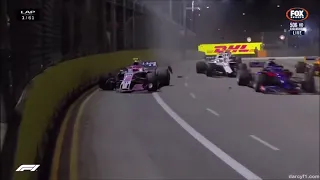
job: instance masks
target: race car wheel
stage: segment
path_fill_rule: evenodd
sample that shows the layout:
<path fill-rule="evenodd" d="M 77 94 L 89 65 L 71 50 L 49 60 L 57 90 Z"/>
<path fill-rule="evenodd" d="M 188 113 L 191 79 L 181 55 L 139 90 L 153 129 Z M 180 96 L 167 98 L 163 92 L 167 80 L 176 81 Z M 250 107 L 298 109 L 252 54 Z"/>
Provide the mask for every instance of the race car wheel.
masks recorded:
<path fill-rule="evenodd" d="M 198 74 L 202 74 L 206 72 L 208 68 L 207 64 L 203 61 L 200 61 L 196 63 L 196 71 Z"/>
<path fill-rule="evenodd" d="M 168 66 L 168 69 L 171 74 L 173 74 L 173 70 L 171 66 Z"/>
<path fill-rule="evenodd" d="M 304 62 L 299 62 L 295 65 L 295 69 L 296 73 L 304 73 L 306 68 L 306 63 Z"/>
<path fill-rule="evenodd" d="M 235 76 L 235 74 L 231 73 L 227 73 L 227 77 L 230 77 L 234 78 Z"/>
<path fill-rule="evenodd" d="M 116 82 L 115 78 L 101 78 L 99 81 L 99 88 L 103 90 L 114 90 L 116 87 Z"/>
<path fill-rule="evenodd" d="M 253 89 L 257 92 L 261 92 L 260 88 L 261 88 L 262 85 L 264 85 L 267 79 L 267 75 L 266 75 L 262 73 L 260 75 L 259 73 L 255 79 L 254 78 Z"/>
<path fill-rule="evenodd" d="M 242 64 L 242 58 L 240 57 L 236 57 L 236 59 L 235 59 L 238 64 Z"/>
<path fill-rule="evenodd" d="M 155 71 L 154 72 L 148 73 L 147 76 L 147 90 L 150 92 L 156 92 L 158 90 L 159 80 L 158 82 L 158 77 Z"/>
<path fill-rule="evenodd" d="M 305 91 L 309 93 L 313 93 L 316 92 L 315 83 L 314 73 L 315 69 L 313 65 L 312 67 L 308 68 L 308 69 L 304 76 L 304 81 L 302 83 L 302 89 Z"/>
<path fill-rule="evenodd" d="M 100 76 L 99 80 L 98 81 L 99 88 L 103 90 L 114 90 L 116 82 L 115 76 L 111 73 L 108 74 Z"/>
<path fill-rule="evenodd" d="M 248 69 L 247 64 L 241 63 L 238 65 L 238 69 L 241 70 L 245 70 L 246 71 Z"/>
<path fill-rule="evenodd" d="M 213 77 L 214 74 L 216 74 L 217 65 L 213 63 L 208 63 L 210 64 L 205 64 L 207 65 L 206 76 L 209 77 Z"/>
<path fill-rule="evenodd" d="M 212 77 L 213 76 L 213 72 L 211 70 L 207 70 L 206 73 L 207 78 L 208 77 Z"/>
<path fill-rule="evenodd" d="M 250 75 L 249 71 L 245 70 L 238 70 L 237 75 L 237 84 L 240 86 L 248 86 L 250 82 Z"/>
<path fill-rule="evenodd" d="M 160 86 L 169 86 L 170 84 L 170 74 L 169 69 L 165 68 L 158 68 L 156 71 L 156 73 L 158 80 L 160 84 Z"/>

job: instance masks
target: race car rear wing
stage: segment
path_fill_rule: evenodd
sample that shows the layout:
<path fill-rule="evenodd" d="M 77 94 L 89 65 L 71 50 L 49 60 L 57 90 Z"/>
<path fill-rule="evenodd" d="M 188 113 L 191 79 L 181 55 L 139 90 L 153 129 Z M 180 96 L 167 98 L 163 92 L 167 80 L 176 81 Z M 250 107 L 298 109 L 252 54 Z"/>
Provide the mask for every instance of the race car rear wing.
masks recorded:
<path fill-rule="evenodd" d="M 265 67 L 264 66 L 266 62 L 266 60 L 262 60 L 264 61 L 253 61 L 249 62 L 249 67 L 257 68 L 261 67 Z M 273 61 L 276 59 L 274 58 L 269 58 L 268 61 Z"/>
<path fill-rule="evenodd" d="M 143 63 L 142 61 L 142 66 L 149 67 L 157 67 L 157 62 L 153 61 L 144 61 Z"/>
<path fill-rule="evenodd" d="M 215 56 L 205 56 L 204 59 L 209 61 L 212 60 L 213 60 L 217 57 Z"/>
<path fill-rule="evenodd" d="M 249 67 L 254 68 L 264 67 L 265 62 L 257 61 L 251 61 L 253 62 L 249 62 Z"/>

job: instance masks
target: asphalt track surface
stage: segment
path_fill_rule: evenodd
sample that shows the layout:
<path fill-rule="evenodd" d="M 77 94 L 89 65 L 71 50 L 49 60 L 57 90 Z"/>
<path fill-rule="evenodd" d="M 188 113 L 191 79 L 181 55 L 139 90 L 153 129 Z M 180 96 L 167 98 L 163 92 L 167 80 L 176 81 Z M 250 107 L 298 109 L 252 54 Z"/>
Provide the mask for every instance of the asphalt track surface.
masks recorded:
<path fill-rule="evenodd" d="M 81 120 L 79 156 L 79 179 L 193 179 L 288 179 L 290 175 L 319 175 L 319 95 L 267 95 L 255 93 L 252 89 L 244 87 L 237 87 L 235 79 L 228 78 L 209 78 L 195 73 L 195 61 L 189 61 L 173 65 L 174 75 L 172 79 L 172 86 L 166 87 L 156 94 L 122 94 L 114 92 L 97 91 L 85 106 Z M 288 62 L 282 63 L 290 68 L 295 63 Z M 176 78 L 181 74 L 183 78 Z"/>

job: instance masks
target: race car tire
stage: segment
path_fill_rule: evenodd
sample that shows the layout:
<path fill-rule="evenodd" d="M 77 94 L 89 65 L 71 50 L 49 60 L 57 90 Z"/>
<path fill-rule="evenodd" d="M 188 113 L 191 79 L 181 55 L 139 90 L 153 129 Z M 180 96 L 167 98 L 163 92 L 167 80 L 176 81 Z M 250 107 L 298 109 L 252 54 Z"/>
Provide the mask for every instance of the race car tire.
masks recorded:
<path fill-rule="evenodd" d="M 248 69 L 247 64 L 241 63 L 238 65 L 238 69 L 240 70 L 244 70 L 247 71 Z"/>
<path fill-rule="evenodd" d="M 236 57 L 235 59 L 238 64 L 242 64 L 242 58 L 240 57 Z"/>
<path fill-rule="evenodd" d="M 298 62 L 295 66 L 295 72 L 298 73 L 304 73 L 306 69 L 306 63 L 301 61 L 302 62 Z"/>
<path fill-rule="evenodd" d="M 261 91 L 260 89 L 263 84 L 265 84 L 265 82 L 267 78 L 266 74 L 260 73 L 262 74 L 258 74 L 256 78 L 254 80 L 253 84 L 253 88 L 255 91 L 256 92 L 261 92 Z"/>
<path fill-rule="evenodd" d="M 210 64 L 205 64 L 207 65 L 206 76 L 209 77 L 213 77 L 214 73 L 215 75 L 216 73 L 217 68 L 218 68 L 216 64 L 212 63 L 208 63 Z"/>
<path fill-rule="evenodd" d="M 237 80 L 237 84 L 240 86 L 248 86 L 250 82 L 251 78 L 250 80 L 250 72 L 247 70 L 242 69 L 238 70 L 236 78 Z"/>
<path fill-rule="evenodd" d="M 168 69 L 171 74 L 173 74 L 173 70 L 171 66 L 168 66 Z"/>
<path fill-rule="evenodd" d="M 308 68 L 307 72 L 304 75 L 304 79 L 302 83 L 302 89 L 307 92 L 310 93 L 315 93 L 316 91 L 315 80 L 314 75 L 315 69 L 313 65 L 312 67 Z"/>
<path fill-rule="evenodd" d="M 103 77 L 99 79 L 99 87 L 100 89 L 108 91 L 113 90 L 116 88 L 116 82 L 115 78 L 111 77 L 107 78 L 105 77 Z"/>
<path fill-rule="evenodd" d="M 208 66 L 204 61 L 200 61 L 196 63 L 196 72 L 199 74 L 203 74 L 207 72 Z"/>
<path fill-rule="evenodd" d="M 150 92 L 156 92 L 158 90 L 159 84 L 158 77 L 155 71 L 150 73 L 149 73 L 146 75 L 148 84 L 147 86 L 147 90 Z"/>
<path fill-rule="evenodd" d="M 213 77 L 213 72 L 210 70 L 209 69 L 206 73 L 206 76 L 209 77 Z"/>
<path fill-rule="evenodd" d="M 237 76 L 236 75 L 232 73 L 227 73 L 227 77 L 233 78 Z"/>
<path fill-rule="evenodd" d="M 170 72 L 168 68 L 157 68 L 156 70 L 156 74 L 161 87 L 165 86 L 169 86 L 170 84 Z"/>

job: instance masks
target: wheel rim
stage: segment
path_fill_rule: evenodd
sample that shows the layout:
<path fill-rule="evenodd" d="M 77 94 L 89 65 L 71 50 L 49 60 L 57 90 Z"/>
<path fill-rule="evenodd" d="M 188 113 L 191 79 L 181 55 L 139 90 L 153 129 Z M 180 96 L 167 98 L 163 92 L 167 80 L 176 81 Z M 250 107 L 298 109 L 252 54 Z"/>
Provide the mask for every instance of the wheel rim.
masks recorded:
<path fill-rule="evenodd" d="M 149 83 L 148 86 L 149 89 L 153 88 L 153 84 L 151 83 Z"/>

